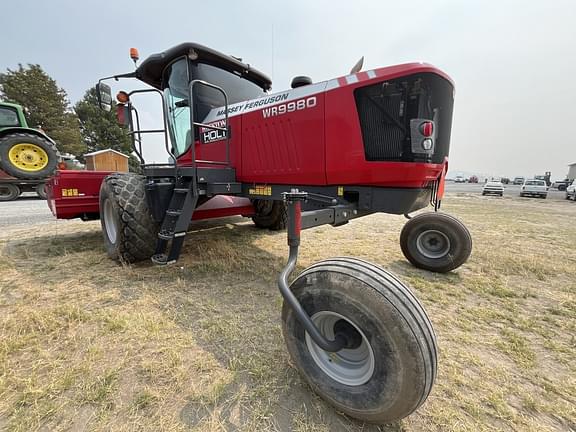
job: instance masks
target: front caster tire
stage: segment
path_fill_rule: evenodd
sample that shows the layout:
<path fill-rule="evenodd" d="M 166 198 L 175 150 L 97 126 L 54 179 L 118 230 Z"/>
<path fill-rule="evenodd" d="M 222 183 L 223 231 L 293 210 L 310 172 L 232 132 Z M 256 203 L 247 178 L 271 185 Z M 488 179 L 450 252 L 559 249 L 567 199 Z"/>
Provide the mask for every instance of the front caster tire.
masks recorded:
<path fill-rule="evenodd" d="M 403 227 L 400 237 L 400 246 L 405 257 L 416 267 L 439 273 L 445 273 L 457 268 L 467 261 L 471 253 L 472 247 L 472 239 L 469 231 L 459 220 L 452 216 L 442 213 L 424 213 L 414 217 Z"/>
<path fill-rule="evenodd" d="M 285 301 L 282 311 L 283 334 L 293 363 L 315 392 L 339 410 L 351 416 L 367 422 L 384 423 L 402 419 L 417 409 L 428 397 L 436 376 L 437 364 L 436 340 L 430 321 L 423 308 L 411 291 L 395 277 L 378 266 L 353 258 L 334 258 L 314 264 L 303 272 L 291 285 L 292 291 L 324 336 L 332 340 L 337 332 L 346 338 L 349 346 L 336 353 L 329 353 L 319 348 L 307 334 L 289 305 Z"/>
<path fill-rule="evenodd" d="M 130 173 L 122 174 L 116 173 L 106 177 L 102 183 L 100 191 L 100 217 L 105 246 L 109 257 L 114 260 L 127 263 L 131 263 L 148 259 L 154 254 L 159 226 L 153 219 L 148 207 L 145 192 L 145 177 Z"/>

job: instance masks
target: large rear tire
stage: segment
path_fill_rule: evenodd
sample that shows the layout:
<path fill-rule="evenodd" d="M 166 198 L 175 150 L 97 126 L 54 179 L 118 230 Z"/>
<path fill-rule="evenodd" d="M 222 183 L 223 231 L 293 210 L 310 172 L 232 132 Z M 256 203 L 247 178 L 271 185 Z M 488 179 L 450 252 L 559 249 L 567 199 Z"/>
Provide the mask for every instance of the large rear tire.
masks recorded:
<path fill-rule="evenodd" d="M 435 335 L 428 317 L 413 293 L 394 276 L 381 268 L 365 261 L 352 258 L 333 258 L 314 264 L 303 272 L 291 285 L 292 291 L 324 336 L 333 340 L 335 333 L 342 333 L 350 343 L 347 348 L 335 353 L 325 352 L 311 340 L 290 306 L 284 301 L 282 312 L 283 332 L 287 347 L 294 364 L 305 379 L 319 395 L 339 410 L 360 420 L 377 423 L 392 422 L 406 417 L 423 404 L 430 392 L 436 376 L 437 356 Z"/>
<path fill-rule="evenodd" d="M 287 209 L 285 204 L 283 201 L 263 200 L 254 200 L 253 204 L 255 211 L 255 215 L 251 218 L 257 227 L 273 230 L 282 230 L 286 228 L 287 220 Z"/>
<path fill-rule="evenodd" d="M 457 268 L 466 262 L 472 251 L 472 239 L 470 233 L 463 223 L 454 217 L 443 213 L 421 213 L 408 221 L 403 228 L 400 237 L 400 243 L 403 254 L 416 267 L 439 273 L 445 273 Z"/>
<path fill-rule="evenodd" d="M 128 173 L 124 174 L 116 173 L 106 177 L 102 183 L 100 191 L 100 217 L 105 246 L 109 257 L 120 262 L 131 263 L 148 259 L 152 256 L 155 250 L 159 226 L 153 219 L 148 207 L 145 192 L 145 176 Z"/>
<path fill-rule="evenodd" d="M 16 185 L 10 184 L 0 184 L 0 201 L 11 201 L 16 199 L 20 196 L 21 192 L 20 188 Z"/>
<path fill-rule="evenodd" d="M 12 176 L 23 179 L 35 179 L 48 177 L 53 174 L 56 169 L 60 155 L 55 145 L 47 139 L 37 135 L 30 133 L 19 132 L 10 134 L 0 138 L 0 168 Z"/>

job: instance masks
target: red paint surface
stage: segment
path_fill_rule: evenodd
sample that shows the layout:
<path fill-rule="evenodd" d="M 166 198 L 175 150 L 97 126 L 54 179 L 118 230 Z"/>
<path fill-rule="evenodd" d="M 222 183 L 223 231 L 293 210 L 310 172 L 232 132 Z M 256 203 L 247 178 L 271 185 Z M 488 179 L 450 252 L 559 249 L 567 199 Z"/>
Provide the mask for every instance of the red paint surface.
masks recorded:
<path fill-rule="evenodd" d="M 0 180 L 10 180 L 15 179 L 15 178 L 11 176 L 2 170 L 0 170 Z"/>
<path fill-rule="evenodd" d="M 101 171 L 71 171 L 66 170 L 57 172 L 47 183 L 47 203 L 53 214 L 60 219 L 71 219 L 80 217 L 86 213 L 99 213 L 99 192 L 102 181 L 111 172 Z M 254 215 L 254 209 L 249 199 L 241 197 L 223 196 L 216 196 L 197 208 L 192 219 L 199 220 L 233 216 L 237 215 L 250 216 Z M 78 189 L 79 196 L 68 197 L 62 196 L 62 189 Z"/>
<path fill-rule="evenodd" d="M 297 237 L 300 237 L 301 233 L 301 202 L 297 200 L 294 204 L 295 208 L 295 233 Z"/>

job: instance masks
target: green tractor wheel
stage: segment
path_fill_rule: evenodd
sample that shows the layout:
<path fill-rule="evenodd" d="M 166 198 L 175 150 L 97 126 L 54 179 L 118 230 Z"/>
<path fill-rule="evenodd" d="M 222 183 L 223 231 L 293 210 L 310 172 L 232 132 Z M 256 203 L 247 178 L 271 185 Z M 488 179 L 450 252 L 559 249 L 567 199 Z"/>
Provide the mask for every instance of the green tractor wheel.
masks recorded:
<path fill-rule="evenodd" d="M 0 168 L 8 174 L 21 179 L 35 179 L 48 177 L 53 174 L 56 169 L 60 156 L 54 144 L 44 137 L 32 133 L 18 132 L 6 135 L 0 138 Z"/>

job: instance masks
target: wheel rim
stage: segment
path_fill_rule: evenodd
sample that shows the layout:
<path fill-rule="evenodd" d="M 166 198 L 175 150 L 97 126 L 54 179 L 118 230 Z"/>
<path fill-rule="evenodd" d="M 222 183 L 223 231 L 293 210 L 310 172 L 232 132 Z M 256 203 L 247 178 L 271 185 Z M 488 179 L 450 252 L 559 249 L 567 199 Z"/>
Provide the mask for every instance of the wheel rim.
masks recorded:
<path fill-rule="evenodd" d="M 416 246 L 420 254 L 430 259 L 436 259 L 444 257 L 450 251 L 450 240 L 445 234 L 437 230 L 426 230 L 418 235 L 416 242 Z"/>
<path fill-rule="evenodd" d="M 106 199 L 104 205 L 104 222 L 108 239 L 112 244 L 116 244 L 117 234 L 117 226 L 116 222 L 115 213 L 111 203 L 109 199 Z"/>
<path fill-rule="evenodd" d="M 8 157 L 12 165 L 13 165 L 24 171 L 33 172 L 39 171 L 45 168 L 48 164 L 48 155 L 40 146 L 29 143 L 21 143 L 13 146 L 9 151 Z"/>
<path fill-rule="evenodd" d="M 373 375 L 375 363 L 373 350 L 368 340 L 362 330 L 352 322 L 340 314 L 328 310 L 315 313 L 311 318 L 322 334 L 332 341 L 335 337 L 335 327 L 345 328 L 348 333 L 353 332 L 352 336 L 359 337 L 357 347 L 350 349 L 346 348 L 334 353 L 324 351 L 305 333 L 306 344 L 311 356 L 318 367 L 326 374 L 339 383 L 350 386 L 359 386 L 367 382 Z"/>

